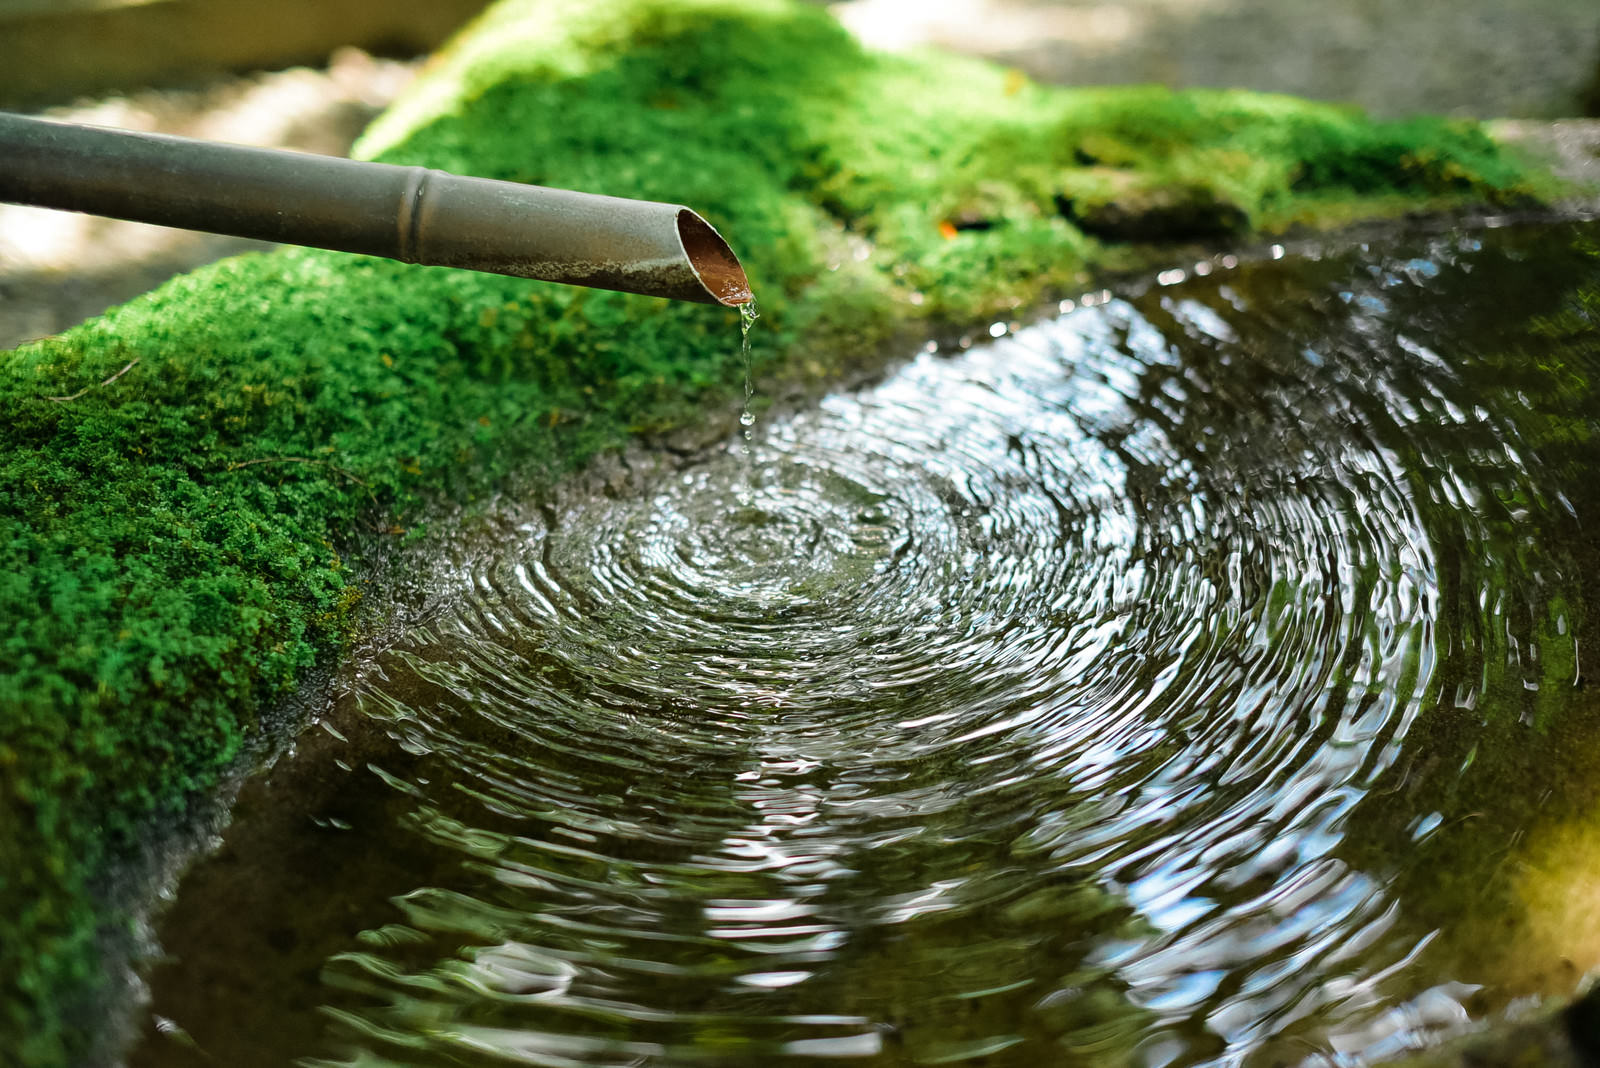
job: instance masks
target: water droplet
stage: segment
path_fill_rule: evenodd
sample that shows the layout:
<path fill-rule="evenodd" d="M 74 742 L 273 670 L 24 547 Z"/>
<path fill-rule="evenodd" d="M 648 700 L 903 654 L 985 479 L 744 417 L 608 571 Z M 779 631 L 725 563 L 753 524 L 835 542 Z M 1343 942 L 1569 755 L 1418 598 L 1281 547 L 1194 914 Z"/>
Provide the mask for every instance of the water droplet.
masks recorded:
<path fill-rule="evenodd" d="M 739 420 L 742 427 L 749 428 L 755 423 L 755 417 L 749 406 L 754 393 L 751 369 L 750 331 L 754 321 L 759 317 L 754 298 L 738 306 L 741 322 L 741 344 L 744 363 L 744 401 Z M 747 428 L 744 435 L 746 441 L 751 440 L 751 434 Z"/>

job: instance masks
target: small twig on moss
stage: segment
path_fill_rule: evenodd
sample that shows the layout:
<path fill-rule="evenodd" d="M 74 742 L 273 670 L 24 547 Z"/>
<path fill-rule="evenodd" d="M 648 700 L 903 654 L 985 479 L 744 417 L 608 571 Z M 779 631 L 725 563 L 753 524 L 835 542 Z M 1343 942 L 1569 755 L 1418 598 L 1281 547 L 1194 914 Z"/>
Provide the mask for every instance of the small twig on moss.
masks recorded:
<path fill-rule="evenodd" d="M 140 358 L 136 357 L 118 371 L 98 384 L 98 387 L 108 386 L 123 376 L 140 362 Z M 97 386 L 87 386 L 73 394 L 62 396 L 48 396 L 43 399 L 60 403 L 71 402 L 81 397 Z"/>
<path fill-rule="evenodd" d="M 366 488 L 367 483 L 352 473 L 329 462 L 312 458 L 288 456 L 270 457 L 230 463 L 227 470 L 231 471 L 260 464 L 277 463 L 301 463 L 325 467 Z"/>
<path fill-rule="evenodd" d="M 298 463 L 324 467 L 364 488 L 375 505 L 379 502 L 367 482 L 347 470 L 326 461 L 306 457 L 284 456 L 262 458 L 246 461 L 229 463 L 227 470 L 232 471 L 246 467 L 262 464 L 279 463 Z"/>

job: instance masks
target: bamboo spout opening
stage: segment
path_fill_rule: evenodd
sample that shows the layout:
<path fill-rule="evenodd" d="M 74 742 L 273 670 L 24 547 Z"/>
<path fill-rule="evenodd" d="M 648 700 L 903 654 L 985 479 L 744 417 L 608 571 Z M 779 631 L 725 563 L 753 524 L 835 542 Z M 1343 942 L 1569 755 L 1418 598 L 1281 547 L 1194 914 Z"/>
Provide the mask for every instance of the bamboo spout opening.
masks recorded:
<path fill-rule="evenodd" d="M 685 208 L 677 213 L 678 235 L 691 268 L 710 294 L 720 303 L 729 306 L 737 306 L 750 302 L 753 297 L 745 272 L 731 249 L 712 226 L 694 212 Z"/>

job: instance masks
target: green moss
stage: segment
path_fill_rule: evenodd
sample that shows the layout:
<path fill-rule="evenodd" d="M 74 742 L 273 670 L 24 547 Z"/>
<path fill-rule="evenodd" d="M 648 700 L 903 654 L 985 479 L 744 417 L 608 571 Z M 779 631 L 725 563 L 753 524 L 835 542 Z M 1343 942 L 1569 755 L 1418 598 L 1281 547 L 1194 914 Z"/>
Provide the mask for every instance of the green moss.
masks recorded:
<path fill-rule="evenodd" d="M 556 475 L 640 433 L 665 433 L 738 408 L 737 328 L 732 312 L 303 250 L 217 263 L 64 335 L 0 356 L 0 772 L 0 1042 L 29 1065 L 65 1061 L 80 1051 L 96 988 L 98 915 L 86 887 L 142 826 L 213 786 L 267 707 L 349 639 L 361 590 L 339 553 L 411 529 L 428 501 L 482 497 L 514 469 Z M 1475 126 L 1432 120 L 1380 125 L 1334 107 L 1241 93 L 1044 89 L 1000 69 L 945 57 L 895 58 L 866 54 L 822 12 L 776 0 L 506 2 L 488 12 L 365 139 L 364 154 L 480 175 L 692 204 L 717 222 L 744 258 L 764 312 L 754 354 L 764 383 L 824 384 L 904 338 L 1004 313 L 1083 282 L 1090 266 L 1121 262 L 1111 240 L 1175 227 L 1207 236 L 1340 217 L 1365 208 L 1525 200 L 1541 187 Z"/>

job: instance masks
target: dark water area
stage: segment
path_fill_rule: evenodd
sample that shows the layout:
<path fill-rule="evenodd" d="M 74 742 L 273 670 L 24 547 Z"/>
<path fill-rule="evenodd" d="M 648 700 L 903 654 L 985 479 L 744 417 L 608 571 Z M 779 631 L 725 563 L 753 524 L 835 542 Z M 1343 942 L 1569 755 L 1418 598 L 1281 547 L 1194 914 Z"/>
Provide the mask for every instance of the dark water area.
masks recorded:
<path fill-rule="evenodd" d="M 335 706 L 273 770 L 247 786 L 219 852 L 187 875 L 158 933 L 167 958 L 151 971 L 152 1016 L 134 1065 L 775 1065 L 846 1059 L 877 1065 L 1355 1065 L 1376 1062 L 1575 988 L 1600 962 L 1600 710 L 1593 693 L 1600 454 L 1600 228 L 1572 222 L 1421 236 L 1173 271 L 962 352 L 920 354 L 877 386 L 759 426 L 753 442 L 621 488 L 506 511 L 437 581 L 439 607 L 350 676 Z"/>

